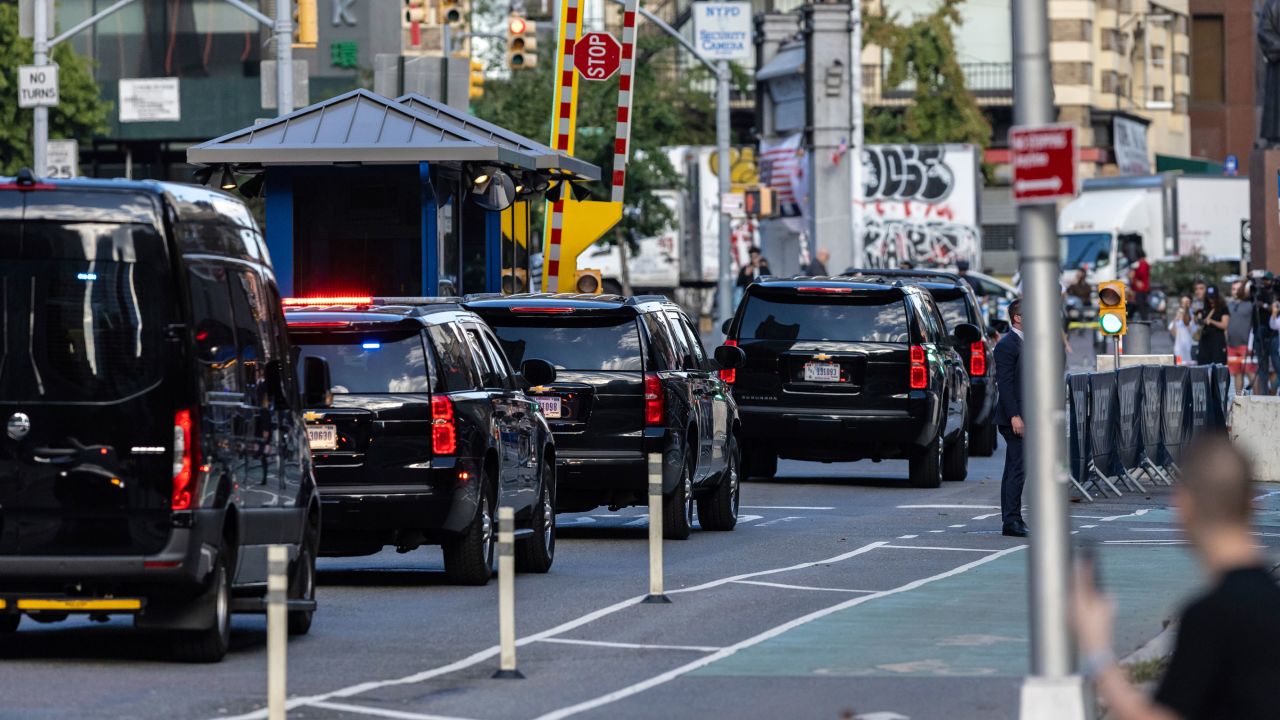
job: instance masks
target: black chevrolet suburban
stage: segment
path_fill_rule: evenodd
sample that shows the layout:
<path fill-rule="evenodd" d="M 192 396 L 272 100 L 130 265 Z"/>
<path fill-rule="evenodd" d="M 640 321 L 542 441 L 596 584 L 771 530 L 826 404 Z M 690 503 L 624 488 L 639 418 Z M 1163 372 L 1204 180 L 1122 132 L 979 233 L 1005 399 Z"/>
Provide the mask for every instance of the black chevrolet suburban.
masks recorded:
<path fill-rule="evenodd" d="M 547 362 L 531 357 L 522 358 L 519 372 L 514 372 L 492 331 L 475 315 L 446 298 L 286 298 L 290 339 L 301 351 L 302 360 L 323 359 L 331 374 L 324 381 L 330 396 L 306 407 L 307 428 L 324 510 L 321 555 L 334 556 L 370 555 L 390 545 L 405 553 L 427 543 L 442 545 L 446 576 L 456 584 L 483 585 L 489 581 L 495 558 L 498 506 L 513 506 L 517 523 L 516 567 L 522 571 L 548 572 L 555 553 L 556 446 L 540 407 L 524 393 L 529 384 L 554 381 L 556 372 Z"/>
<path fill-rule="evenodd" d="M 739 502 L 739 426 L 736 405 L 718 371 L 739 366 L 743 355 L 735 348 L 719 347 L 714 358 L 708 356 L 687 314 L 677 305 L 660 296 L 623 297 L 611 295 L 521 294 L 469 296 L 466 305 L 490 323 L 507 353 L 515 361 L 530 357 L 544 358 L 556 366 L 557 380 L 532 389 L 556 436 L 560 486 L 557 509 L 574 513 L 605 505 L 614 510 L 647 502 L 647 454 L 660 452 L 663 461 L 664 533 L 668 538 L 687 539 L 696 509 L 699 525 L 706 530 L 732 530 L 736 525 Z"/>
<path fill-rule="evenodd" d="M 926 290 L 891 278 L 866 276 L 763 278 L 750 285 L 725 331 L 729 342 L 746 352 L 745 366 L 733 372 L 733 392 L 741 415 L 745 476 L 770 477 L 776 472 L 778 458 L 831 462 L 907 457 L 911 484 L 920 487 L 938 487 L 943 479 L 962 480 L 967 473 L 968 374 L 958 349 L 979 340 L 979 329 L 968 323 L 957 324 L 949 335 L 935 302 Z"/>
<path fill-rule="evenodd" d="M 312 622 L 320 512 L 290 349 L 270 259 L 258 228 L 244 204 L 224 193 L 180 184 L 86 180 L 38 181 L 27 174 L 0 180 L 0 409 L 7 430 L 0 439 L 0 633 L 15 631 L 22 619 L 55 623 L 74 613 L 96 618 L 131 614 L 138 627 L 171 631 L 174 651 L 182 659 L 217 662 L 228 650 L 232 612 L 264 612 L 269 545 L 288 545 L 291 558 L 289 629 L 304 634 Z"/>

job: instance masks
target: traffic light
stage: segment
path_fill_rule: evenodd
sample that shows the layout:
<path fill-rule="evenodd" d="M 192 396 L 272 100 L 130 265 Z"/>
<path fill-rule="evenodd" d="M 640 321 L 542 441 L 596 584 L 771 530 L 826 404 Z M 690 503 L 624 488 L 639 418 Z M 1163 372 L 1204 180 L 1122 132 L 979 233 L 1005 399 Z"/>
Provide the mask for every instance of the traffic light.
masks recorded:
<path fill-rule="evenodd" d="M 318 27 L 317 0 L 294 0 L 293 10 L 294 40 L 292 46 L 296 48 L 315 48 L 318 40 Z"/>
<path fill-rule="evenodd" d="M 514 14 L 508 18 L 507 33 L 507 65 L 512 70 L 536 67 L 537 61 L 536 48 L 537 44 L 535 23 L 520 15 Z"/>
<path fill-rule="evenodd" d="M 600 294 L 602 291 L 602 274 L 600 270 L 596 269 L 579 269 L 575 271 L 575 279 L 574 286 L 578 293 L 587 294 Z"/>
<path fill-rule="evenodd" d="M 484 93 L 485 71 L 484 62 L 472 59 L 470 65 L 469 98 L 476 99 L 483 97 Z"/>
<path fill-rule="evenodd" d="M 775 192 L 772 188 L 765 186 L 757 186 L 744 190 L 743 207 L 745 215 L 752 217 L 763 218 L 773 217 L 776 213 Z"/>
<path fill-rule="evenodd" d="M 456 26 L 460 25 L 464 22 L 465 10 L 459 0 L 442 0 L 441 8 L 442 10 L 441 23 Z"/>
<path fill-rule="evenodd" d="M 1099 310 L 1099 327 L 1104 335 L 1121 336 L 1127 332 L 1127 290 L 1125 284 L 1121 281 L 1106 281 L 1100 283 L 1098 288 Z"/>

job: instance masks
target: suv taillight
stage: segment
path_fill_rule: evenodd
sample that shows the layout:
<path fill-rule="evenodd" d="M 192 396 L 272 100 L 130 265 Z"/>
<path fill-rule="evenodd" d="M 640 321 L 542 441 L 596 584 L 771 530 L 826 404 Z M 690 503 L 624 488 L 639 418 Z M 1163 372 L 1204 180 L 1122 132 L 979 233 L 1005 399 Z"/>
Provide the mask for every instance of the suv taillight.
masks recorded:
<path fill-rule="evenodd" d="M 985 375 L 986 369 L 985 343 L 981 341 L 976 341 L 971 344 L 970 353 L 970 366 L 969 368 L 971 377 L 980 377 Z"/>
<path fill-rule="evenodd" d="M 196 426 L 190 410 L 184 409 L 176 412 L 174 417 L 173 440 L 173 479 L 171 501 L 171 508 L 175 511 L 192 509 L 196 472 L 200 460 L 196 437 Z"/>
<path fill-rule="evenodd" d="M 644 377 L 645 421 L 647 426 L 659 426 L 664 424 L 665 414 L 665 398 L 661 381 L 657 373 L 646 373 Z"/>
<path fill-rule="evenodd" d="M 924 348 L 919 345 L 912 345 L 910 348 L 910 372 L 909 377 L 911 389 L 923 389 L 927 388 L 928 382 L 928 376 L 926 362 L 926 356 Z"/>
<path fill-rule="evenodd" d="M 736 369 L 723 369 L 719 371 L 721 380 L 728 384 L 734 384 L 736 380 Z M 725 339 L 724 345 L 732 347 L 737 347 L 739 342 L 735 339 Z"/>
<path fill-rule="evenodd" d="M 447 396 L 437 395 L 432 397 L 431 403 L 432 413 L 432 445 L 434 454 L 441 455 L 450 455 L 456 453 L 457 443 L 456 427 L 453 400 Z"/>

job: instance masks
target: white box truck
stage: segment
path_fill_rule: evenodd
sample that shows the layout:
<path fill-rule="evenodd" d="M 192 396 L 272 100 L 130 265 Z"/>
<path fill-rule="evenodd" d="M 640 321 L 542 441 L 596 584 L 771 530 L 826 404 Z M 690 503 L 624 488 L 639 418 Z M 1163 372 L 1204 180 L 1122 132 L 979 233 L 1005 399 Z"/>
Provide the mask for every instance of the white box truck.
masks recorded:
<path fill-rule="evenodd" d="M 1200 175 L 1169 172 L 1146 176 L 1125 176 L 1085 180 L 1081 194 L 1062 209 L 1058 221 L 1064 284 L 1073 282 L 1077 268 L 1086 267 L 1089 283 L 1126 278 L 1131 260 L 1139 247 L 1153 263 L 1197 251 L 1217 262 L 1241 262 L 1243 241 L 1249 230 L 1249 187 L 1248 178 Z"/>

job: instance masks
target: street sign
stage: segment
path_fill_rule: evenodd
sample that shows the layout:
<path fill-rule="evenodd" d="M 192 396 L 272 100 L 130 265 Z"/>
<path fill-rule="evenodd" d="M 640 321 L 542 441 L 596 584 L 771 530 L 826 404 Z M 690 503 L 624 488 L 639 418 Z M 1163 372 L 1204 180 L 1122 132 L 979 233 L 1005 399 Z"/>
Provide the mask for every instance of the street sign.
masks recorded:
<path fill-rule="evenodd" d="M 754 54 L 752 4 L 744 0 L 693 2 L 694 36 L 698 53 L 707 59 L 740 61 L 750 59 Z"/>
<path fill-rule="evenodd" d="M 70 179 L 78 176 L 78 142 L 74 140 L 50 140 L 47 145 L 47 152 L 45 176 L 54 179 Z"/>
<path fill-rule="evenodd" d="M 1074 126 L 1067 125 L 1016 126 L 1010 129 L 1009 141 L 1012 151 L 1013 177 L 1012 190 L 1014 202 L 1018 204 L 1049 203 L 1074 197 L 1077 192 L 1078 149 Z"/>
<path fill-rule="evenodd" d="M 1224 175 L 1231 176 L 1233 177 L 1238 175 L 1239 167 L 1239 162 L 1238 157 L 1234 154 L 1228 154 L 1225 159 L 1224 166 Z"/>
<path fill-rule="evenodd" d="M 574 66 L 585 80 L 600 81 L 609 79 L 619 70 L 621 57 L 621 46 L 611 34 L 606 32 L 592 32 L 586 34 L 575 43 L 573 52 Z"/>
<path fill-rule="evenodd" d="M 181 111 L 179 77 L 160 77 L 158 78 L 123 78 L 118 80 L 119 122 L 181 121 Z"/>
<path fill-rule="evenodd" d="M 56 107 L 59 101 L 58 67 L 54 65 L 24 65 L 19 67 L 19 97 L 18 107 L 23 108 L 46 107 Z"/>

